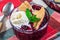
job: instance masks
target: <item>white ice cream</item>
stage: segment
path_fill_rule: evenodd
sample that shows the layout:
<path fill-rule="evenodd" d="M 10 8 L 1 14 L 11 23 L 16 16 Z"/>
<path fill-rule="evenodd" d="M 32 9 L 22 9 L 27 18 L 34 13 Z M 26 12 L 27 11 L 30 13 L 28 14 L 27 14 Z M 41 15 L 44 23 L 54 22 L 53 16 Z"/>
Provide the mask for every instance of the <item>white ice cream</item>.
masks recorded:
<path fill-rule="evenodd" d="M 22 25 L 28 25 L 29 21 L 24 11 L 19 11 L 17 12 L 13 12 L 11 16 L 11 19 L 10 19 L 13 25 L 17 27 L 17 28 L 21 28 Z"/>

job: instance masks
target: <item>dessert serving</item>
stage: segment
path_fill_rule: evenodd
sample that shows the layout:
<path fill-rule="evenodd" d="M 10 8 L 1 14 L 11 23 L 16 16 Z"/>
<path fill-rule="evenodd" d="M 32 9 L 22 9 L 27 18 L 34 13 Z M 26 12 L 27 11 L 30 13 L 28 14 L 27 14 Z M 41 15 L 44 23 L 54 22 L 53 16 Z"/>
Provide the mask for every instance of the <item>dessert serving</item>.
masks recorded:
<path fill-rule="evenodd" d="M 48 6 L 55 10 L 55 11 L 60 12 L 60 0 L 43 0 Z"/>
<path fill-rule="evenodd" d="M 13 27 L 14 30 L 17 37 L 21 40 L 39 40 L 39 38 L 41 38 L 46 32 L 49 18 L 49 15 L 45 8 L 37 4 L 31 4 L 27 1 L 25 1 L 17 8 L 16 8 L 15 12 L 12 13 L 10 18 L 10 22 Z"/>

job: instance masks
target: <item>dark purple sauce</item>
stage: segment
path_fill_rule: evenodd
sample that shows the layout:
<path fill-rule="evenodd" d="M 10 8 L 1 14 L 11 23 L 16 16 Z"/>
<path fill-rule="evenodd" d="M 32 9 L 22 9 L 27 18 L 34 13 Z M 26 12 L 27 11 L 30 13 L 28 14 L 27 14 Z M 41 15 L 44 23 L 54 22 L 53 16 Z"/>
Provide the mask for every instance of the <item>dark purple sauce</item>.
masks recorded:
<path fill-rule="evenodd" d="M 41 8 L 41 6 L 35 5 L 34 5 L 31 7 L 35 10 L 40 10 Z"/>

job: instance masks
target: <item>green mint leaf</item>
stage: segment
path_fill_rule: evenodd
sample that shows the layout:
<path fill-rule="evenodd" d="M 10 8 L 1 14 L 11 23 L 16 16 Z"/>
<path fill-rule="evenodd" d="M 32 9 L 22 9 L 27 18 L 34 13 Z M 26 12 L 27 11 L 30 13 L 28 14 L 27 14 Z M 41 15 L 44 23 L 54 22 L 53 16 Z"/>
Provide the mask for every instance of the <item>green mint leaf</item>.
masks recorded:
<path fill-rule="evenodd" d="M 36 19 L 36 15 L 34 15 L 32 16 L 30 21 L 33 22 L 39 21 L 41 19 L 37 18 Z"/>
<path fill-rule="evenodd" d="M 30 21 L 31 22 L 35 22 L 41 20 L 35 16 L 37 15 L 32 15 L 32 14 L 29 9 L 26 9 L 26 15 Z"/>
<path fill-rule="evenodd" d="M 28 17 L 29 21 L 32 16 L 32 14 L 29 9 L 26 9 L 26 16 Z"/>

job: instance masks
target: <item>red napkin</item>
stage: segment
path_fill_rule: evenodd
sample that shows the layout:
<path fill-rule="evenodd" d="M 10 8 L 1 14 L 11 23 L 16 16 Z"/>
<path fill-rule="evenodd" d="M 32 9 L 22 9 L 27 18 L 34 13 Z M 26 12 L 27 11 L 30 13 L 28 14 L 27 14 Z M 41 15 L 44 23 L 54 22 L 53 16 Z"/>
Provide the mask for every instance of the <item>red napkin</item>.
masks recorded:
<path fill-rule="evenodd" d="M 0 10 L 1 12 L 3 7 L 6 3 L 11 2 L 13 3 L 15 8 L 19 6 L 21 3 L 21 1 L 19 0 L 2 0 L 0 3 Z"/>
<path fill-rule="evenodd" d="M 0 10 L 0 16 L 4 15 L 3 14 Z"/>

